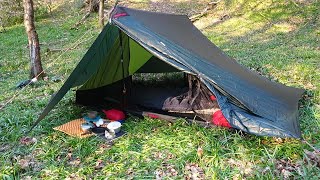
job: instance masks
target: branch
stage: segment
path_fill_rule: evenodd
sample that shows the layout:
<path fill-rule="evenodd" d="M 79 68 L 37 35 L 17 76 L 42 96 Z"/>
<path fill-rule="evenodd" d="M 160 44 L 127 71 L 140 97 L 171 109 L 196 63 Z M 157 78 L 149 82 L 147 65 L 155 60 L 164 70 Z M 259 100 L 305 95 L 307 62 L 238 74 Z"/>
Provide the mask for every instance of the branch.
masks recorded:
<path fill-rule="evenodd" d="M 91 12 L 89 11 L 74 25 L 74 26 L 69 29 L 75 29 L 80 25 L 90 16 Z"/>
<path fill-rule="evenodd" d="M 208 4 L 205 9 L 202 10 L 201 13 L 191 16 L 190 19 L 193 23 L 194 22 L 198 20 L 202 17 L 208 14 L 209 10 L 210 10 L 214 9 L 221 0 L 217 0 L 219 1 L 216 1 L 208 3 Z"/>

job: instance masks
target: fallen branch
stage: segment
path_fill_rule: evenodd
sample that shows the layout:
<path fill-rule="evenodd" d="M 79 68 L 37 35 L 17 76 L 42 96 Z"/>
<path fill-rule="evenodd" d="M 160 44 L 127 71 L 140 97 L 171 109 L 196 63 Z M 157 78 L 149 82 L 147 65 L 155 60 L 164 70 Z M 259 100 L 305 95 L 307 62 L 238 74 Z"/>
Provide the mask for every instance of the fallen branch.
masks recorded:
<path fill-rule="evenodd" d="M 169 121 L 169 122 L 173 123 L 177 122 L 177 121 L 182 118 L 180 118 L 172 116 L 162 114 L 151 112 L 144 112 L 141 114 L 145 117 L 153 118 L 163 120 Z M 200 121 L 198 120 L 185 118 L 186 122 L 191 124 L 194 123 L 195 123 L 203 127 L 212 127 L 215 126 L 209 123 L 204 121 Z"/>
<path fill-rule="evenodd" d="M 191 16 L 190 19 L 193 23 L 194 22 L 198 20 L 202 17 L 206 15 L 207 15 L 210 10 L 214 9 L 221 0 L 217 0 L 219 1 L 213 2 L 208 3 L 207 7 L 203 10 L 202 11 L 201 13 Z"/>
<path fill-rule="evenodd" d="M 80 25 L 90 16 L 91 12 L 89 11 L 74 25 L 74 26 L 69 29 L 75 29 Z"/>
<path fill-rule="evenodd" d="M 177 122 L 181 118 L 173 116 L 167 115 L 151 112 L 144 111 L 126 110 L 127 112 L 132 114 L 135 115 L 146 117 L 152 118 L 156 119 L 165 120 L 169 122 L 173 123 Z M 186 122 L 190 124 L 195 123 L 203 127 L 214 127 L 214 125 L 208 122 L 192 119 L 185 118 Z"/>

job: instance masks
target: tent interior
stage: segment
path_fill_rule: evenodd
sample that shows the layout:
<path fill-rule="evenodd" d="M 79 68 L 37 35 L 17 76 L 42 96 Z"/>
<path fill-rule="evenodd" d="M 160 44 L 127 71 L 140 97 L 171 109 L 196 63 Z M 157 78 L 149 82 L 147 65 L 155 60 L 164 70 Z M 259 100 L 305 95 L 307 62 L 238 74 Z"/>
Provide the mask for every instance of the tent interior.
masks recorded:
<path fill-rule="evenodd" d="M 128 109 L 136 111 L 149 111 L 181 117 L 192 118 L 205 121 L 210 121 L 213 113 L 219 109 L 217 102 L 213 97 L 213 93 L 195 76 L 182 71 L 159 59 L 146 50 L 126 35 L 122 35 L 125 40 L 126 46 L 122 46 L 124 54 L 124 60 L 122 65 L 121 61 L 111 61 L 120 63 L 112 68 L 107 63 L 102 65 L 94 76 L 93 76 L 76 91 L 76 102 L 80 104 L 107 108 L 114 107 L 124 109 Z M 116 51 L 113 53 L 120 53 Z"/>

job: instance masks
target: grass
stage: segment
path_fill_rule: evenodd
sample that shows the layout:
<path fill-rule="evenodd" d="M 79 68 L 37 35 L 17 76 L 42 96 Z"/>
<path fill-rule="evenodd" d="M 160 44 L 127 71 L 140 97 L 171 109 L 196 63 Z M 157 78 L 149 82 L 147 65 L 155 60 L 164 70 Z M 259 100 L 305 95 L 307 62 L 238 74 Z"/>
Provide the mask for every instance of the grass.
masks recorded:
<path fill-rule="evenodd" d="M 187 125 L 182 120 L 174 124 L 168 123 L 160 120 L 129 118 L 125 124 L 126 136 L 116 141 L 111 147 L 99 138 L 77 139 L 55 131 L 51 128 L 76 118 L 89 109 L 74 104 L 74 91 L 70 91 L 49 115 L 35 129 L 29 136 L 36 138 L 37 142 L 27 145 L 21 144 L 20 140 L 44 107 L 54 92 L 58 90 L 91 44 L 99 32 L 95 14 L 77 29 L 69 29 L 81 18 L 84 13 L 73 7 L 73 2 L 55 4 L 52 15 L 39 18 L 36 24 L 41 42 L 43 64 L 49 79 L 21 91 L 12 89 L 18 81 L 28 78 L 29 68 L 27 42 L 23 24 L 7 28 L 7 32 L 0 33 L 0 105 L 4 103 L 17 93 L 15 100 L 0 111 L 0 163 L 0 175 L 4 179 L 22 178 L 43 179 L 83 178 L 102 179 L 106 177 L 110 179 L 155 179 L 158 174 L 166 174 L 165 179 L 181 179 L 190 174 L 189 166 L 198 167 L 196 171 L 205 175 L 207 179 L 275 179 L 289 178 L 300 179 L 319 179 L 320 170 L 313 159 L 304 150 L 314 151 L 308 146 L 295 139 L 282 139 L 266 137 L 259 137 L 221 128 L 207 129 L 194 125 Z M 303 137 L 316 147 L 320 148 L 320 62 L 319 40 L 320 42 L 319 1 L 276 1 L 265 1 L 258 3 L 254 1 L 222 1 L 215 10 L 195 23 L 210 40 L 245 66 L 273 80 L 290 86 L 304 88 L 306 92 L 300 104 L 299 116 Z M 170 1 L 170 6 L 157 7 L 164 1 L 133 0 L 130 6 L 146 9 L 150 8 L 156 11 L 163 11 L 168 7 L 170 11 L 195 13 L 187 7 L 195 7 L 199 10 L 205 7 L 204 0 L 197 3 L 185 0 Z M 66 52 L 48 53 L 46 48 L 67 48 L 77 41 L 81 43 L 74 49 Z M 216 24 L 211 21 L 224 15 L 228 15 L 228 19 Z M 55 77 L 61 78 L 61 82 L 50 81 Z"/>

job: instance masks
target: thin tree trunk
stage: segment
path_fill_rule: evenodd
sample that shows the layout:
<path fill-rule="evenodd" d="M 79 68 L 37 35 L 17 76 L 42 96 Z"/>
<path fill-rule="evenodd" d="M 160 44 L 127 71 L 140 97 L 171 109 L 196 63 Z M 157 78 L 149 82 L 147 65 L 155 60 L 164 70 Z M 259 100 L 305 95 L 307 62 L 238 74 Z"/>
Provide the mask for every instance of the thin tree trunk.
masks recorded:
<path fill-rule="evenodd" d="M 101 29 L 103 29 L 104 25 L 104 0 L 100 0 L 99 9 L 99 24 Z"/>
<path fill-rule="evenodd" d="M 33 1 L 31 0 L 23 0 L 24 10 L 24 23 L 26 31 L 28 38 L 28 42 L 30 61 L 30 78 L 35 78 L 38 74 L 40 77 L 44 77 L 45 75 L 42 67 L 40 53 L 40 47 L 38 35 L 35 28 L 34 21 L 34 16 Z"/>

